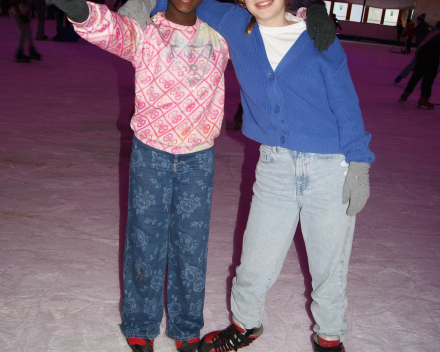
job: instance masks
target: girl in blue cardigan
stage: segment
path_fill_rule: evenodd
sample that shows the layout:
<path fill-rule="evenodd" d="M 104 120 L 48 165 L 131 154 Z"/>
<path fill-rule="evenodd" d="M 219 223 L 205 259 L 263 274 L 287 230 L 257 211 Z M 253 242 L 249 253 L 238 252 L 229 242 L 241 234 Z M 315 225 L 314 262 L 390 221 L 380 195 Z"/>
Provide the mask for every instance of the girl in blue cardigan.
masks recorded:
<path fill-rule="evenodd" d="M 369 183 L 368 170 L 375 157 L 368 147 L 371 135 L 365 130 L 357 96 L 349 72 L 345 53 L 338 39 L 324 51 L 306 32 L 306 26 L 312 35 L 327 27 L 319 27 L 315 33 L 315 22 L 330 23 L 334 34 L 334 25 L 321 4 L 312 5 L 307 11 L 308 23 L 286 12 L 285 0 L 243 0 L 237 5 L 204 0 L 197 10 L 197 15 L 225 38 L 230 48 L 230 54 L 241 89 L 241 99 L 244 111 L 242 132 L 248 137 L 261 143 L 252 203 L 246 230 L 244 235 L 241 262 L 233 282 L 231 301 L 233 324 L 224 330 L 213 332 L 205 336 L 197 349 L 202 352 L 232 351 L 247 346 L 263 333 L 262 321 L 266 294 L 278 277 L 300 219 L 308 257 L 313 289 L 311 310 L 315 321 L 314 332 L 315 351 L 345 352 L 343 344 L 344 333 L 348 325 L 343 318 L 347 306 L 346 289 L 348 265 L 352 246 L 356 215 L 364 206 L 369 196 Z M 153 13 L 163 10 L 166 0 L 159 0 Z"/>

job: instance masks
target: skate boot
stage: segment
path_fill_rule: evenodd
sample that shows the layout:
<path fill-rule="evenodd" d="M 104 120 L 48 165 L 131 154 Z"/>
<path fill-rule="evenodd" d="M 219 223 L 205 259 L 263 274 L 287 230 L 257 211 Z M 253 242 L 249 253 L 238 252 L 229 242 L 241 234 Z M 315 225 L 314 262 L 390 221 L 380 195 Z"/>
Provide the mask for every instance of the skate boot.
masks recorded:
<path fill-rule="evenodd" d="M 127 341 L 131 349 L 135 352 L 153 352 L 154 350 L 154 340 L 143 339 L 139 338 L 127 338 Z"/>
<path fill-rule="evenodd" d="M 24 54 L 23 49 L 18 49 L 14 60 L 16 62 L 30 62 L 30 58 Z"/>
<path fill-rule="evenodd" d="M 31 45 L 30 49 L 29 58 L 32 59 L 37 60 L 41 60 L 41 54 L 36 51 L 33 45 L 32 47 Z"/>
<path fill-rule="evenodd" d="M 424 107 L 429 108 L 427 109 L 433 110 L 434 108 L 434 104 L 430 103 L 427 98 L 426 98 L 422 96 L 419 100 L 418 102 L 418 106 L 419 108 Z"/>
<path fill-rule="evenodd" d="M 401 96 L 398 101 L 402 102 L 406 102 L 407 100 L 407 99 L 411 93 L 405 92 L 401 95 Z"/>
<path fill-rule="evenodd" d="M 233 324 L 224 330 L 212 332 L 205 336 L 200 343 L 197 352 L 222 352 L 235 351 L 250 344 L 263 333 L 263 324 L 259 328 L 247 329 L 233 317 Z"/>
<path fill-rule="evenodd" d="M 315 352 L 345 352 L 345 347 L 344 349 L 343 343 L 340 342 L 339 337 L 340 336 L 329 336 L 319 333 L 321 334 L 315 334 L 313 338 L 315 347 Z"/>
<path fill-rule="evenodd" d="M 395 84 L 399 83 L 402 79 L 403 77 L 399 75 L 399 76 L 396 77 L 394 81 Z"/>
<path fill-rule="evenodd" d="M 182 352 L 196 352 L 200 340 L 199 338 L 195 338 L 187 341 L 175 341 L 176 345 L 177 351 Z"/>

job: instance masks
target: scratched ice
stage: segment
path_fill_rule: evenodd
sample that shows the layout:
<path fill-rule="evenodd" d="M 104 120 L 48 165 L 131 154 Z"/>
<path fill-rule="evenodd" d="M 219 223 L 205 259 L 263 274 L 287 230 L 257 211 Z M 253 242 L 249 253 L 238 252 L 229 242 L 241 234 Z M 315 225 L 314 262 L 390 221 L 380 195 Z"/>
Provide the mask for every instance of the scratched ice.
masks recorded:
<path fill-rule="evenodd" d="M 0 351 L 55 352 L 129 351 L 119 329 L 120 269 L 127 196 L 127 182 L 131 135 L 128 123 L 133 106 L 133 69 L 130 64 L 81 40 L 76 43 L 36 42 L 37 49 L 43 54 L 43 61 L 21 64 L 12 62 L 16 43 L 16 30 L 10 18 L 1 17 L 0 88 L 0 244 Z M 349 274 L 346 345 L 347 351 L 384 352 L 436 351 L 440 329 L 440 240 L 440 152 L 440 105 L 433 112 L 415 108 L 420 92 L 417 88 L 406 104 L 396 102 L 408 80 L 396 86 L 392 84 L 399 71 L 411 60 L 411 56 L 389 53 L 389 46 L 355 42 L 343 42 L 354 83 L 358 92 L 367 130 L 373 134 L 371 147 L 378 157 L 371 169 L 371 199 L 358 218 Z M 258 158 L 258 145 L 231 128 L 239 100 L 239 89 L 231 64 L 227 70 L 226 118 L 221 135 L 215 143 L 216 164 L 206 292 L 204 333 L 227 326 L 230 321 L 229 293 L 234 269 L 239 261 L 242 236 L 249 208 L 255 164 Z M 311 351 L 310 279 L 302 236 L 298 231 L 279 278 L 268 294 L 264 318 L 265 332 L 246 352 L 280 352 Z M 172 341 L 164 336 L 165 318 L 161 334 L 155 344 L 157 352 L 175 351 Z M 432 102 L 440 104 L 440 78 L 433 86 Z M 46 21 L 46 31 L 51 38 L 55 35 L 55 21 Z M 31 22 L 35 32 L 36 20 Z"/>

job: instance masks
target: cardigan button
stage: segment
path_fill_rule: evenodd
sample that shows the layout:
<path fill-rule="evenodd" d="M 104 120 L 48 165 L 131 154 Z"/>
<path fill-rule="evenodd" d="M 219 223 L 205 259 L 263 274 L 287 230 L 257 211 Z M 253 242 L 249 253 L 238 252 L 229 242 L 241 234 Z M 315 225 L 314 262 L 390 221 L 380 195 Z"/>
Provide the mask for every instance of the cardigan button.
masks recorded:
<path fill-rule="evenodd" d="M 283 136 L 282 135 L 281 139 L 280 139 L 282 144 L 286 143 L 285 142 L 285 140 Z"/>
<path fill-rule="evenodd" d="M 275 75 L 272 73 L 269 74 L 269 78 L 272 82 L 275 78 Z"/>
<path fill-rule="evenodd" d="M 280 107 L 279 106 L 275 106 L 274 108 L 274 112 L 277 113 L 281 112 L 280 111 Z"/>

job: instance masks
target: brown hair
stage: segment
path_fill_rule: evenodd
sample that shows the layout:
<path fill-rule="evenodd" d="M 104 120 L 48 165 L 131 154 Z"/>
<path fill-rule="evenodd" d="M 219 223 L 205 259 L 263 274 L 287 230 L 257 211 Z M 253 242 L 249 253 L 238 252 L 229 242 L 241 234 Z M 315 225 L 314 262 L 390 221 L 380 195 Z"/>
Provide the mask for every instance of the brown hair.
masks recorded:
<path fill-rule="evenodd" d="M 245 35 L 250 35 L 255 25 L 256 21 L 256 19 L 254 15 L 253 14 L 245 30 Z M 236 4 L 241 7 L 244 8 L 246 8 L 246 6 L 244 2 L 244 0 L 235 0 Z M 284 0 L 286 9 L 290 9 L 289 3 L 288 5 L 289 0 Z"/>

